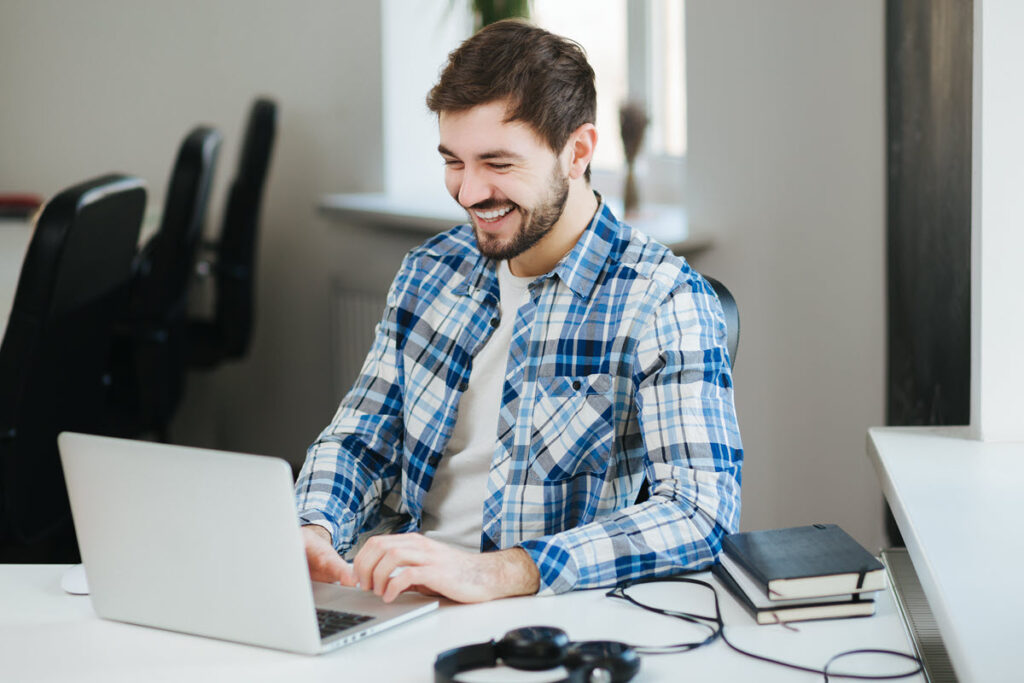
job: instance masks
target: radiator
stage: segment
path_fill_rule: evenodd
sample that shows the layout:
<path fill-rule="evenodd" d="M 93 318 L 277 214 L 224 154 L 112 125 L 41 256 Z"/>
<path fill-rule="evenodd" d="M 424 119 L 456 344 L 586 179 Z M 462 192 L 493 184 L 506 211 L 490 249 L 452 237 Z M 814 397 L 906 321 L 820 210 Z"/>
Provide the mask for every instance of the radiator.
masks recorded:
<path fill-rule="evenodd" d="M 334 282 L 331 289 L 331 300 L 332 316 L 331 320 L 332 376 L 332 392 L 338 402 L 348 392 L 355 380 L 373 341 L 375 327 L 382 315 L 386 302 L 386 294 L 356 291 L 341 283 Z"/>
<path fill-rule="evenodd" d="M 906 549 L 894 548 L 882 551 L 883 561 L 887 568 L 891 585 L 894 591 L 897 605 L 914 643 L 917 654 L 923 664 L 925 676 L 930 683 L 954 683 L 958 680 L 953 668 L 936 622 Z"/>

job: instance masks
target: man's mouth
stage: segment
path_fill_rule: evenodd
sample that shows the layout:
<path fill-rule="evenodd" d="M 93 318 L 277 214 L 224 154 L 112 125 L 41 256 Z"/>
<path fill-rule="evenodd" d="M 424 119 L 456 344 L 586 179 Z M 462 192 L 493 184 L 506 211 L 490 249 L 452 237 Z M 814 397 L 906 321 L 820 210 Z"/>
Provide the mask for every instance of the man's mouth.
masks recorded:
<path fill-rule="evenodd" d="M 510 205 L 499 209 L 487 210 L 473 210 L 473 214 L 480 220 L 489 223 L 496 222 L 513 210 L 514 206 Z"/>

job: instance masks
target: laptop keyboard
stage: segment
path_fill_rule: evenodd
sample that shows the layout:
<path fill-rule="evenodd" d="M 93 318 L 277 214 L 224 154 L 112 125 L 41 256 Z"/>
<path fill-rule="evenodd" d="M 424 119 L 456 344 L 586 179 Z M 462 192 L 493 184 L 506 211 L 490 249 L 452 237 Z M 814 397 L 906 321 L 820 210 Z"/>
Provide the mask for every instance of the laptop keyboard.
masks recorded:
<path fill-rule="evenodd" d="M 357 625 L 371 620 L 375 617 L 365 615 L 324 609 L 316 609 L 321 638 L 325 638 Z"/>

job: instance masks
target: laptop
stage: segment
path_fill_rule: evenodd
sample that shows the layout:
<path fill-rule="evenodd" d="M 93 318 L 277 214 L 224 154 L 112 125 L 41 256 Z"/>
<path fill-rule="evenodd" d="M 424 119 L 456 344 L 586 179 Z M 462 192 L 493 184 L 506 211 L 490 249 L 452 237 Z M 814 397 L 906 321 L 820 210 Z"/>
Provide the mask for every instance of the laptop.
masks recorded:
<path fill-rule="evenodd" d="M 321 654 L 437 609 L 438 600 L 407 592 L 388 605 L 370 591 L 310 581 L 295 505 L 291 469 L 283 459 L 64 432 L 57 438 L 83 562 L 95 611 L 101 618 L 306 654 Z"/>

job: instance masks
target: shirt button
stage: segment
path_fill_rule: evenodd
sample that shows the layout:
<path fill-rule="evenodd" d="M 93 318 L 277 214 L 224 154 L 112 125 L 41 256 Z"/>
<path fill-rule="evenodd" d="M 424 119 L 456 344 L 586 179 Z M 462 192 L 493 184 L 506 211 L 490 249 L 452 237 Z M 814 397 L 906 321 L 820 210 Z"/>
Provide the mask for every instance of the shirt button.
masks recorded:
<path fill-rule="evenodd" d="M 458 388 L 460 392 L 465 392 L 468 388 L 468 381 L 464 381 L 460 383 Z"/>
<path fill-rule="evenodd" d="M 577 380 L 574 380 L 572 384 L 572 388 L 577 391 L 581 389 L 581 382 Z"/>
<path fill-rule="evenodd" d="M 493 318 L 489 321 L 491 326 L 495 328 L 499 326 L 500 322 L 499 318 L 495 317 L 496 318 Z"/>

